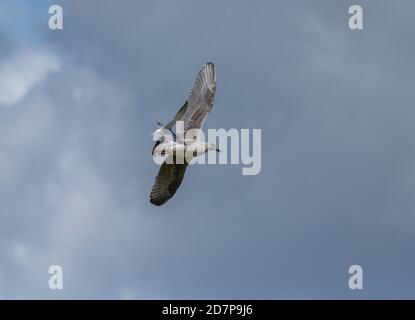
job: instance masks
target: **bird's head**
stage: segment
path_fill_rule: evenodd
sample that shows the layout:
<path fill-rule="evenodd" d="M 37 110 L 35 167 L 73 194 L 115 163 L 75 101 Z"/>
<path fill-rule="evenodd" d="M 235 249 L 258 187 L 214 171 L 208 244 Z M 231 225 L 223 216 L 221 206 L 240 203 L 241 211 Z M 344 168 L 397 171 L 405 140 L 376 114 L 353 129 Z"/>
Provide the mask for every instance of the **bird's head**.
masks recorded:
<path fill-rule="evenodd" d="M 160 127 L 162 128 L 159 128 L 152 133 L 153 137 L 153 141 L 158 141 L 162 140 L 163 136 L 168 132 L 166 128 Z"/>
<path fill-rule="evenodd" d="M 208 143 L 206 146 L 206 151 L 213 150 L 215 150 L 217 152 L 221 152 L 219 148 L 218 149 L 216 145 L 212 143 Z"/>

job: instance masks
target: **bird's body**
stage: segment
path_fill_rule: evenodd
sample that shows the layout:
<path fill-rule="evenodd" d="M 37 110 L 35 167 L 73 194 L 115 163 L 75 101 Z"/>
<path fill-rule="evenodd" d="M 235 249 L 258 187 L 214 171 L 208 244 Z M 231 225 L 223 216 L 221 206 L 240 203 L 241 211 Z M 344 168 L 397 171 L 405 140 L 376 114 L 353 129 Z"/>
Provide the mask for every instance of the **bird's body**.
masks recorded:
<path fill-rule="evenodd" d="M 216 90 L 216 84 L 215 71 L 213 63 L 206 63 L 198 74 L 196 80 L 187 100 L 169 123 L 156 131 L 155 134 L 160 136 L 153 149 L 153 155 L 166 157 L 159 171 L 150 195 L 150 202 L 158 206 L 163 204 L 169 200 L 175 193 L 179 187 L 182 181 L 189 162 L 194 157 L 201 155 L 210 150 L 214 150 L 219 151 L 214 144 L 209 144 L 202 141 L 192 139 L 191 141 L 186 140 L 186 133 L 193 129 L 201 129 L 206 118 L 213 105 L 213 102 Z M 177 121 L 183 121 L 184 130 L 176 137 L 172 130 Z"/>
<path fill-rule="evenodd" d="M 175 141 L 167 141 L 157 145 L 153 151 L 153 156 L 170 156 L 174 157 L 179 160 L 187 160 L 188 163 L 195 157 L 202 155 L 210 150 L 218 150 L 214 144 L 207 143 L 200 141 L 195 141 L 191 143 L 182 143 Z"/>

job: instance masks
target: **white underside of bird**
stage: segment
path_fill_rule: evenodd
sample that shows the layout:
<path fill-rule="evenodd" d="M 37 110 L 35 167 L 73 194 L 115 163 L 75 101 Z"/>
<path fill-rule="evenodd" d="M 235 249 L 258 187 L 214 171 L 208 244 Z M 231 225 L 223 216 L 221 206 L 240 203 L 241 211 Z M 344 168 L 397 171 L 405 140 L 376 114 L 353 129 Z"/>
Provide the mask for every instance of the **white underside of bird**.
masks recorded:
<path fill-rule="evenodd" d="M 194 158 L 202 155 L 211 150 L 219 151 L 215 144 L 211 143 L 207 143 L 203 141 L 195 141 L 184 143 L 182 143 L 171 140 L 161 144 L 156 147 L 153 152 L 153 156 L 165 156 L 166 160 L 170 156 L 175 156 L 176 159 L 185 160 L 189 162 Z"/>

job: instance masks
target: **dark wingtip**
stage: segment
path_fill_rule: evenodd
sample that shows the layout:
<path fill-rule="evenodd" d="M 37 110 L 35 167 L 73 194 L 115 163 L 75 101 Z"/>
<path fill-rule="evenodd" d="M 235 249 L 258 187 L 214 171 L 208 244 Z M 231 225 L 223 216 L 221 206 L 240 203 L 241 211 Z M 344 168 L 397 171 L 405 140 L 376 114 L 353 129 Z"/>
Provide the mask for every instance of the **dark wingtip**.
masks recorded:
<path fill-rule="evenodd" d="M 167 202 L 167 200 L 163 201 L 157 201 L 156 199 L 150 198 L 150 203 L 156 206 L 160 206 Z"/>

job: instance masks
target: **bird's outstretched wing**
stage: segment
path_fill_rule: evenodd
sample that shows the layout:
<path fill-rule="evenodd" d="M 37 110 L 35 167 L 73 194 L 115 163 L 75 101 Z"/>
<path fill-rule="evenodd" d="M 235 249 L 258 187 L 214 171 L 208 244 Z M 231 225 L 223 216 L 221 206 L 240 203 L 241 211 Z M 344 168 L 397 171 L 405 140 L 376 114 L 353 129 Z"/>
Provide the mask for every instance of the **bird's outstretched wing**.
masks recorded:
<path fill-rule="evenodd" d="M 150 194 L 150 202 L 155 205 L 158 206 L 162 205 L 168 201 L 174 195 L 181 184 L 188 164 L 186 163 L 182 164 L 178 164 L 172 163 L 170 164 L 165 162 L 161 166 Z"/>
<path fill-rule="evenodd" d="M 164 127 L 170 130 L 171 130 L 174 125 L 175 125 L 176 121 L 178 121 L 182 120 L 185 113 L 187 109 L 188 103 L 188 101 L 186 101 L 179 110 L 176 114 L 174 118 L 168 123 L 167 123 Z"/>
<path fill-rule="evenodd" d="M 184 134 L 191 129 L 200 129 L 202 126 L 208 114 L 212 108 L 216 90 L 216 81 L 215 68 L 214 64 L 209 62 L 205 64 L 198 74 L 193 87 L 188 97 L 186 110 L 180 120 L 184 120 Z"/>
<path fill-rule="evenodd" d="M 212 107 L 216 90 L 216 83 L 215 68 L 213 63 L 206 63 L 197 75 L 194 85 L 188 96 L 188 100 L 181 107 L 172 120 L 165 125 L 163 127 L 171 131 L 173 126 L 175 125 L 177 121 L 184 121 L 184 129 L 181 133 L 183 136 L 179 136 L 180 140 L 184 141 L 184 135 L 186 134 L 187 130 L 201 128 L 208 114 Z"/>

